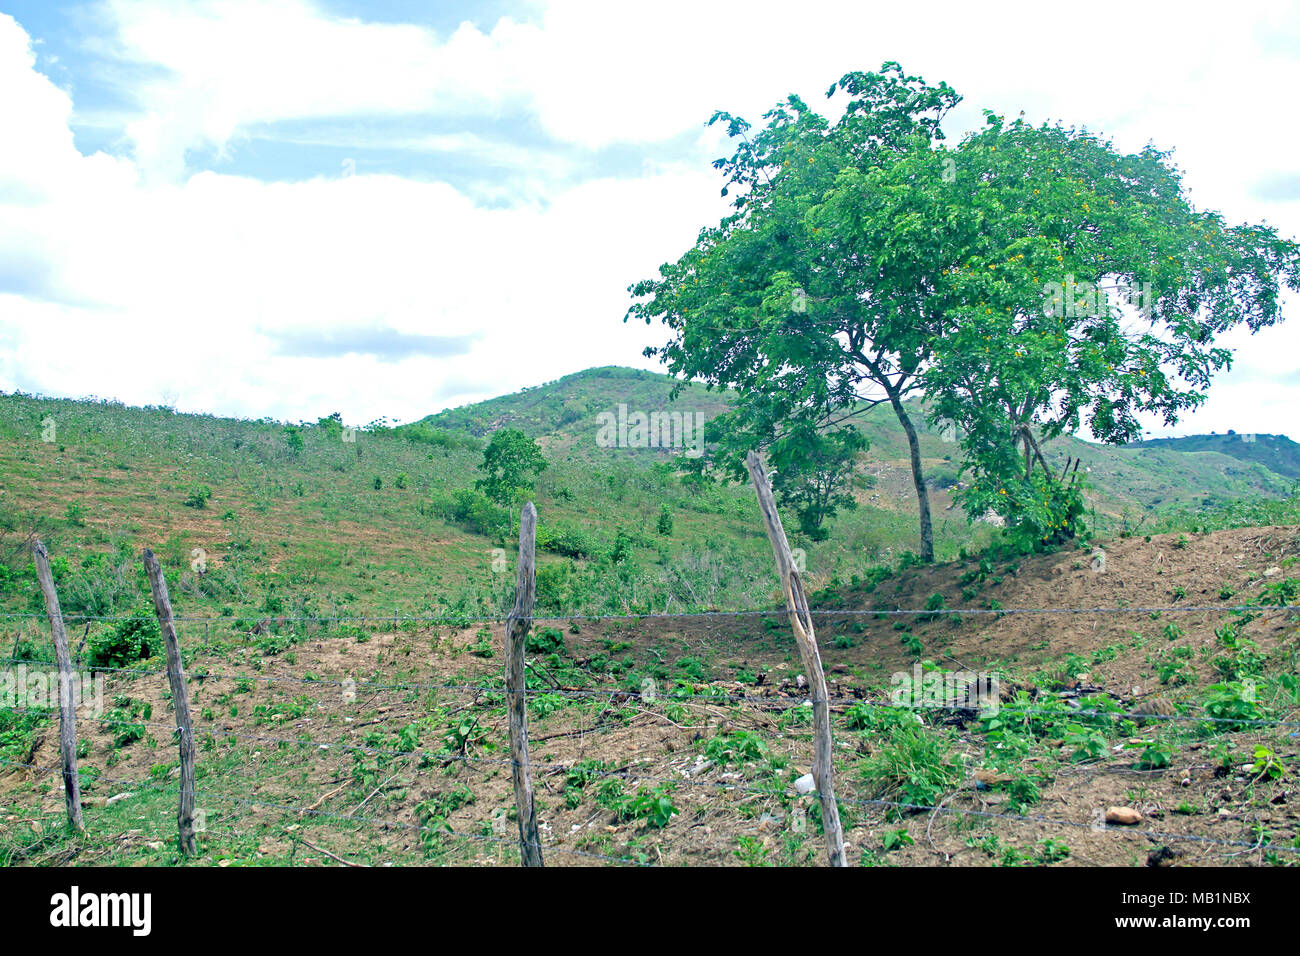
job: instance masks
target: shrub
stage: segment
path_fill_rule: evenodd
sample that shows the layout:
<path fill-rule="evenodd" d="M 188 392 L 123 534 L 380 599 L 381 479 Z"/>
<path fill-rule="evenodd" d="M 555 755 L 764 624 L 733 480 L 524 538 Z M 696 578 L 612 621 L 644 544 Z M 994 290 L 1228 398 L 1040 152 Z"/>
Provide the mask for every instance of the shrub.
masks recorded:
<path fill-rule="evenodd" d="M 138 586 L 143 576 L 134 553 L 125 545 L 120 545 L 111 553 L 98 553 L 86 555 L 75 568 L 60 556 L 51 559 L 51 567 L 59 592 L 64 615 L 110 615 L 133 603 L 138 597 Z M 45 606 L 38 590 L 33 590 L 29 596 L 33 601 L 32 610 L 43 611 Z"/>
<path fill-rule="evenodd" d="M 713 737 L 705 744 L 704 757 L 721 765 L 736 764 L 759 760 L 765 757 L 768 749 L 761 737 L 750 731 L 741 730 Z"/>
<path fill-rule="evenodd" d="M 530 633 L 526 640 L 526 650 L 530 652 L 547 654 L 564 652 L 565 648 L 565 640 L 561 630 L 553 627 L 547 627 L 533 633 Z"/>
<path fill-rule="evenodd" d="M 539 607 L 567 609 L 576 602 L 574 591 L 576 575 L 574 565 L 568 561 L 538 565 L 536 572 L 536 600 Z"/>
<path fill-rule="evenodd" d="M 510 517 L 508 512 L 496 506 L 481 493 L 473 489 L 466 488 L 454 491 L 449 495 L 445 493 L 437 493 L 430 499 L 428 510 L 443 519 L 457 523 L 472 532 L 493 537 L 502 537 L 509 533 Z"/>
<path fill-rule="evenodd" d="M 109 629 L 90 635 L 87 639 L 87 648 L 91 665 L 109 667 L 130 667 L 142 660 L 150 658 L 161 649 L 161 633 L 154 609 L 141 607 L 129 616 L 118 621 Z"/>
<path fill-rule="evenodd" d="M 537 547 L 541 550 L 573 558 L 590 558 L 599 554 L 602 549 L 599 542 L 586 530 L 566 522 L 558 522 L 540 526 L 537 530 Z"/>
<path fill-rule="evenodd" d="M 907 804 L 932 806 L 961 781 L 961 770 L 952 758 L 947 740 L 917 722 L 913 719 L 901 719 L 892 726 L 889 734 L 864 766 L 864 775 L 874 796 Z M 909 808 L 896 808 L 889 813 L 895 819 L 907 812 Z"/>
<path fill-rule="evenodd" d="M 1208 689 L 1204 708 L 1208 716 L 1216 722 L 1208 728 L 1215 733 L 1244 729 L 1253 721 L 1262 720 L 1265 715 L 1257 700 L 1257 689 L 1253 682 L 1232 681 L 1227 683 L 1211 685 Z"/>
<path fill-rule="evenodd" d="M 425 422 L 399 427 L 396 432 L 409 442 L 425 444 L 439 448 L 448 453 L 461 450 L 478 451 L 482 446 L 482 442 L 470 434 L 449 429 L 437 427 Z"/>
<path fill-rule="evenodd" d="M 208 501 L 212 497 L 212 493 L 209 487 L 205 485 L 194 486 L 191 492 L 183 501 L 184 506 L 199 509 L 205 508 Z"/>
<path fill-rule="evenodd" d="M 662 785 L 650 790 L 642 788 L 634 795 L 626 797 L 617 804 L 616 812 L 620 820 L 625 821 L 632 820 L 641 821 L 649 827 L 659 829 L 665 828 L 677 811 L 668 793 L 668 786 Z"/>

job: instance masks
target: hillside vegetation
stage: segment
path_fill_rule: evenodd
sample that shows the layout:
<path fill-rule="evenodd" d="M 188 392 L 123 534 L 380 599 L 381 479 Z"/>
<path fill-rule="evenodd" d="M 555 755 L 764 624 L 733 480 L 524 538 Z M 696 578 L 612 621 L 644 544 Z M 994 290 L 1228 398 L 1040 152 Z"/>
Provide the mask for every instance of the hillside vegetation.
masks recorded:
<path fill-rule="evenodd" d="M 688 389 L 670 406 L 668 379 L 623 369 L 600 369 L 399 428 L 347 429 L 332 416 L 306 426 L 226 420 L 99 402 L 0 396 L 0 572 L 10 661 L 43 668 L 54 656 L 25 545 L 35 535 L 47 540 L 78 660 L 106 675 L 105 711 L 80 720 L 78 748 L 89 835 L 79 839 L 45 823 L 61 812 L 54 728 L 50 712 L 0 708 L 0 863 L 173 863 L 175 762 L 156 630 L 138 555 L 147 545 L 164 559 L 178 615 L 181 635 L 197 724 L 201 863 L 513 863 L 499 624 L 513 581 L 510 515 L 473 489 L 488 435 L 513 426 L 536 437 L 550 463 L 538 479 L 541 616 L 529 642 L 529 717 L 548 862 L 807 864 L 821 859 L 813 802 L 794 788 L 811 754 L 808 690 L 775 591 L 770 552 L 749 487 L 698 484 L 678 472 L 671 449 L 601 447 L 593 417 L 621 403 L 643 410 L 711 411 L 725 397 Z M 1293 862 L 1300 837 L 1285 797 L 1298 755 L 1289 722 L 1300 715 L 1294 614 L 1278 606 L 1300 602 L 1300 499 L 1257 496 L 1204 508 L 1203 498 L 1285 486 L 1256 462 L 1229 476 L 1224 453 L 1069 445 L 1090 463 L 1095 504 L 1117 535 L 1042 554 L 1009 554 L 994 527 L 951 515 L 939 524 L 945 562 L 921 566 L 914 553 L 898 436 L 870 418 L 872 446 L 860 460 L 856 508 L 839 515 L 827 542 L 801 541 L 834 705 L 838 795 L 854 864 L 1050 865 Z M 975 669 L 998 677 L 1001 713 L 945 708 L 913 714 L 889 705 L 900 681 Z M 1091 828 L 1100 809 L 1123 804 L 1149 821 L 1134 834 Z M 957 467 L 941 434 L 924 434 L 933 474 Z M 742 617 L 636 617 L 647 612 L 758 608 Z M 1115 608 L 1087 614 L 1007 614 L 1008 609 Z M 1165 512 L 1136 504 L 1142 494 L 1173 496 Z M 1107 480 L 1128 483 L 1135 497 L 1110 499 Z M 633 616 L 591 620 L 574 612 Z"/>
<path fill-rule="evenodd" d="M 50 543 L 68 614 L 107 615 L 134 609 L 146 593 L 134 559 L 142 546 L 155 549 L 177 581 L 176 598 L 185 610 L 239 616 L 496 614 L 508 600 L 512 547 L 510 515 L 471 494 L 487 436 L 500 428 L 518 428 L 537 440 L 549 463 L 536 483 L 543 551 L 538 600 L 551 613 L 623 613 L 764 607 L 771 598 L 770 556 L 750 487 L 682 480 L 679 449 L 604 447 L 596 441 L 600 413 L 673 411 L 710 417 L 725 407 L 727 395 L 690 386 L 672 401 L 672 380 L 649 372 L 606 367 L 394 428 L 344 429 L 336 418 L 292 429 L 272 421 L 240 421 L 104 402 L 0 396 L 0 550 L 4 605 L 10 612 L 41 610 L 24 544 L 34 534 Z M 1167 446 L 1112 448 L 1071 440 L 1047 448 L 1051 461 L 1082 457 L 1097 531 L 1156 530 L 1193 520 L 1179 508 L 1200 511 L 1244 498 L 1282 496 L 1292 483 L 1261 465 L 1211 450 L 1185 454 Z M 862 421 L 871 446 L 859 459 L 853 488 L 859 507 L 839 515 L 826 542 L 795 539 L 814 584 L 848 580 L 917 548 L 905 444 L 894 418 L 871 412 Z M 998 531 L 945 508 L 958 477 L 957 446 L 933 430 L 921 436 L 936 499 L 940 558 L 994 544 Z"/>
<path fill-rule="evenodd" d="M 1283 435 L 1229 432 L 1223 435 L 1199 435 L 1176 438 L 1154 439 L 1139 443 L 1130 447 L 1163 448 L 1187 454 L 1216 453 L 1245 462 L 1257 462 L 1275 474 L 1294 480 L 1300 480 L 1300 444 Z"/>

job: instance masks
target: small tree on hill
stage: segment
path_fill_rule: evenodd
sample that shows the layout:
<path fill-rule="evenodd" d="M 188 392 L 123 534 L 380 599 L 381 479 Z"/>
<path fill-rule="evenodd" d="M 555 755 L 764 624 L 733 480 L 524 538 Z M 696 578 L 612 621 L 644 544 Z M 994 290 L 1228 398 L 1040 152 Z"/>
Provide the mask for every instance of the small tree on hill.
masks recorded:
<path fill-rule="evenodd" d="M 479 469 L 485 475 L 475 483 L 475 487 L 491 500 L 507 508 L 533 489 L 535 479 L 547 466 L 539 446 L 517 429 L 503 429 L 494 433 L 484 453 Z"/>

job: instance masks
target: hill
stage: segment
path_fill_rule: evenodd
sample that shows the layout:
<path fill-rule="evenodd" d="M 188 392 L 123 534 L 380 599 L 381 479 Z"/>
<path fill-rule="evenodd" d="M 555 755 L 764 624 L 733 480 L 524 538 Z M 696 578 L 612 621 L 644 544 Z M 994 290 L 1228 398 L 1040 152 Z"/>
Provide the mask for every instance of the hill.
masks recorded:
<path fill-rule="evenodd" d="M 1290 494 L 1300 470 L 1300 461 L 1276 450 L 1296 444 L 1280 436 L 1264 436 L 1244 454 L 1228 440 L 1211 449 L 1156 442 L 1126 446 L 1105 446 L 1068 437 L 1044 444 L 1047 460 L 1063 468 L 1067 459 L 1081 459 L 1098 530 L 1120 529 L 1153 520 L 1157 512 L 1189 507 L 1214 507 L 1239 498 L 1260 495 L 1279 498 Z M 669 376 L 630 368 L 608 367 L 580 372 L 533 389 L 429 416 L 422 424 L 483 436 L 500 427 L 518 428 L 547 448 L 560 449 L 574 461 L 608 459 L 609 451 L 596 444 L 597 416 L 622 404 L 648 414 L 668 411 L 693 412 L 709 419 L 727 406 L 727 396 L 689 383 L 675 400 L 669 396 L 677 382 Z M 864 413 L 857 423 L 872 445 L 859 461 L 862 474 L 870 477 L 858 498 L 863 505 L 914 514 L 915 508 L 906 438 L 891 411 L 883 405 Z M 952 505 L 948 490 L 959 484 L 960 450 L 942 431 L 927 424 L 921 402 L 907 403 L 921 434 L 922 456 L 938 514 Z M 620 450 L 628 459 L 671 458 L 672 450 Z"/>
<path fill-rule="evenodd" d="M 105 710 L 78 721 L 88 836 L 28 825 L 60 812 L 56 736 L 49 713 L 0 705 L 0 863 L 175 864 L 175 761 L 139 549 L 157 550 L 170 580 L 197 720 L 201 863 L 512 863 L 499 621 L 514 584 L 510 528 L 456 502 L 472 486 L 486 435 L 509 424 L 538 436 L 551 462 L 539 481 L 539 616 L 529 649 L 529 717 L 547 862 L 806 864 L 820 859 L 819 837 L 794 782 L 809 770 L 809 708 L 753 494 L 747 486 L 689 487 L 678 478 L 671 449 L 602 444 L 597 417 L 621 405 L 643 414 L 718 410 L 724 397 L 691 388 L 670 402 L 671 381 L 648 373 L 601 369 L 396 428 L 237 421 L 101 402 L 0 395 L 0 603 L 11 664 L 44 667 L 53 655 L 25 546 L 33 535 L 46 540 L 79 660 L 106 671 Z M 919 567 L 909 549 L 916 533 L 901 482 L 902 437 L 885 416 L 869 416 L 861 507 L 838 518 L 828 542 L 800 542 L 834 705 L 838 794 L 854 864 L 1054 865 L 1288 862 L 1300 836 L 1286 799 L 1298 741 L 1289 731 L 1300 710 L 1295 678 L 1296 617 L 1277 605 L 1300 602 L 1300 500 L 1259 497 L 1205 508 L 1203 498 L 1285 483 L 1262 465 L 1218 452 L 1059 443 L 1052 455 L 1083 454 L 1101 512 L 1169 496 L 1168 510 L 1121 537 L 1023 558 L 998 551 L 996 530 L 943 511 L 938 524 L 941 563 Z M 997 714 L 943 704 L 911 714 L 890 703 L 899 685 L 977 671 L 999 680 Z M 955 445 L 930 430 L 923 437 L 931 473 L 955 475 Z M 1142 814 L 1137 831 L 1096 824 L 1112 805 Z"/>
<path fill-rule="evenodd" d="M 358 609 L 432 614 L 496 612 L 512 585 L 498 550 L 511 547 L 506 517 L 476 512 L 454 493 L 473 487 L 485 437 L 499 427 L 518 427 L 538 440 L 550 462 L 537 487 L 544 541 L 540 601 L 553 612 L 621 613 L 763 606 L 770 594 L 766 549 L 751 489 L 744 485 L 696 487 L 680 481 L 674 462 L 683 447 L 629 447 L 601 439 L 601 426 L 621 414 L 706 419 L 724 409 L 727 395 L 688 385 L 673 399 L 674 380 L 648 371 L 601 367 L 395 428 L 375 426 L 351 433 L 329 418 L 294 429 L 273 421 L 241 421 L 108 403 L 0 395 L 0 605 L 14 611 L 40 607 L 23 544 L 34 534 L 51 544 L 73 613 L 108 614 L 141 602 L 144 584 L 130 569 L 139 547 L 152 547 L 181 579 L 177 600 L 195 607 L 248 615 L 287 609 L 335 613 Z M 1185 452 L 1166 446 L 1111 448 L 1069 439 L 1048 446 L 1049 461 L 1083 458 L 1097 533 L 1193 526 L 1197 514 L 1246 498 L 1280 499 L 1293 483 L 1262 465 L 1212 450 Z M 854 485 L 859 508 L 841 514 L 825 542 L 800 541 L 813 581 L 849 580 L 916 548 L 915 508 L 903 435 L 887 409 L 877 408 L 860 422 L 871 442 Z M 934 497 L 938 555 L 950 558 L 996 540 L 994 528 L 971 524 L 950 502 L 958 478 L 958 447 L 932 428 L 922 428 L 923 455 Z M 203 557 L 204 573 L 194 571 L 195 554 Z"/>
<path fill-rule="evenodd" d="M 1274 473 L 1300 482 L 1300 444 L 1283 435 L 1240 433 L 1231 430 L 1223 435 L 1200 435 L 1177 438 L 1151 439 L 1130 447 L 1165 448 L 1186 454 L 1215 453 L 1244 462 L 1258 463 Z"/>

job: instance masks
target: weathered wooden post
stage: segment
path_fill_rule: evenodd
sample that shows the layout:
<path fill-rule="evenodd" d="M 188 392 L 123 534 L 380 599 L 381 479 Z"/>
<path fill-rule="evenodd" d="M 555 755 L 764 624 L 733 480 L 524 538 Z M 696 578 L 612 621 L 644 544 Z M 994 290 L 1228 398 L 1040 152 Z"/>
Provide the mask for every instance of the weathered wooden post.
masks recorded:
<path fill-rule="evenodd" d="M 77 749 L 76 720 L 74 701 L 72 664 L 58 597 L 49 564 L 48 553 L 44 544 L 36 539 L 32 548 L 38 579 L 44 598 L 55 646 L 59 680 L 60 748 L 65 799 L 69 823 L 75 831 L 84 832 L 76 753 Z"/>
<path fill-rule="evenodd" d="M 168 677 L 172 693 L 177 731 L 180 762 L 180 798 L 178 812 L 179 849 L 183 855 L 197 855 L 197 842 L 194 821 L 195 795 L 194 770 L 194 741 L 185 676 L 166 583 L 160 564 L 151 550 L 144 549 L 143 558 L 166 651 Z"/>
<path fill-rule="evenodd" d="M 812 695 L 815 745 L 813 776 L 819 795 L 830 866 L 846 866 L 842 829 L 834 794 L 833 779 L 833 756 L 828 691 L 809 607 L 798 570 L 795 566 L 763 463 L 757 454 L 752 451 L 747 454 L 746 463 L 754 484 L 766 530 L 772 545 L 790 619 Z"/>
<path fill-rule="evenodd" d="M 535 812 L 533 788 L 530 776 L 525 689 L 525 660 L 526 638 L 531 625 L 535 596 L 535 545 L 536 511 L 533 502 L 524 505 L 521 515 L 517 579 L 514 607 L 506 622 L 506 676 L 510 749 L 512 761 L 512 776 L 515 793 L 522 865 L 526 867 L 544 866 Z"/>

